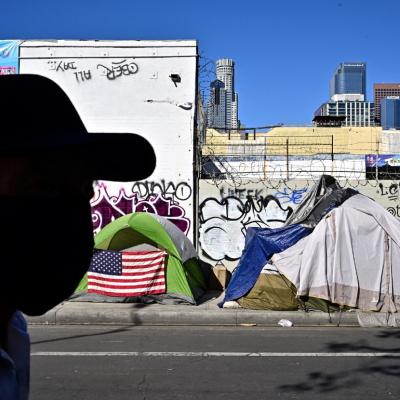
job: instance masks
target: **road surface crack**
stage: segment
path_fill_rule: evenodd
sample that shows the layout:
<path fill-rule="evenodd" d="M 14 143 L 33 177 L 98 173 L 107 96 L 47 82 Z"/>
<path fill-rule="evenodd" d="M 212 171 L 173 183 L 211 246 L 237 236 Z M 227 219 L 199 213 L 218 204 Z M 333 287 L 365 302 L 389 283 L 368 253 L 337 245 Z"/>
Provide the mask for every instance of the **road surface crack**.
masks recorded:
<path fill-rule="evenodd" d="M 147 376 L 146 372 L 143 376 L 142 380 L 137 386 L 137 388 L 142 395 L 143 399 L 143 400 L 147 400 L 146 393 L 149 386 L 149 384 L 150 383 L 146 382 L 146 374 Z M 144 390 L 144 392 L 141 387 L 143 385 L 145 385 Z"/>
<path fill-rule="evenodd" d="M 144 336 L 144 337 L 140 339 L 140 346 L 142 350 L 144 349 L 144 345 L 143 341 L 146 340 L 148 343 L 150 340 L 149 336 Z"/>

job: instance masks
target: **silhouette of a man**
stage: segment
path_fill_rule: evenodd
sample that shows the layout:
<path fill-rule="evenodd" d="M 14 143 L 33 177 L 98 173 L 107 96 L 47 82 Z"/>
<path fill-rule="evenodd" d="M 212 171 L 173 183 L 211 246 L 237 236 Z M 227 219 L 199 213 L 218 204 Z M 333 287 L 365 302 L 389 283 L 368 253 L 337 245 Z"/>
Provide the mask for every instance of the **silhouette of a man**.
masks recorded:
<path fill-rule="evenodd" d="M 28 398 L 29 386 L 29 338 L 25 321 L 21 312 L 30 315 L 40 315 L 46 312 L 70 296 L 89 267 L 93 249 L 93 232 L 89 200 L 93 197 L 93 182 L 97 180 L 135 181 L 147 178 L 154 171 L 156 160 L 154 152 L 147 140 L 136 134 L 116 134 L 88 133 L 72 103 L 58 85 L 44 77 L 32 75 L 0 76 L 0 90 L 6 101 L 1 108 L 0 149 L 0 382 L 0 400 L 24 400 Z"/>

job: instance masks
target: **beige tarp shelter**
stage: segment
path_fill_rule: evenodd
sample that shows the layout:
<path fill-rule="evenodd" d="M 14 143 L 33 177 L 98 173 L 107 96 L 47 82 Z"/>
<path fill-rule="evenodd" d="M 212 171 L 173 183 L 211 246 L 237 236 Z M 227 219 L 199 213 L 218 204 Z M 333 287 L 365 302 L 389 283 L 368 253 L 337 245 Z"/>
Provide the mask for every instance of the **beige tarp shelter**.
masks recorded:
<path fill-rule="evenodd" d="M 359 308 L 387 312 L 395 312 L 400 309 L 400 222 L 382 207 L 370 199 L 362 195 L 355 195 L 336 208 L 320 221 L 312 233 L 281 253 L 273 255 L 274 266 L 294 285 L 298 296 L 308 296 L 323 299 L 329 302 Z"/>
<path fill-rule="evenodd" d="M 268 263 L 263 269 L 252 289 L 244 296 L 237 301 L 242 307 L 260 310 L 268 310 L 287 311 L 300 309 L 301 310 L 318 310 L 329 313 L 340 310 L 340 305 L 336 304 L 324 299 L 307 296 L 298 296 L 296 287 L 292 282 L 276 269 L 273 263 Z M 345 310 L 352 307 L 344 307 Z"/>

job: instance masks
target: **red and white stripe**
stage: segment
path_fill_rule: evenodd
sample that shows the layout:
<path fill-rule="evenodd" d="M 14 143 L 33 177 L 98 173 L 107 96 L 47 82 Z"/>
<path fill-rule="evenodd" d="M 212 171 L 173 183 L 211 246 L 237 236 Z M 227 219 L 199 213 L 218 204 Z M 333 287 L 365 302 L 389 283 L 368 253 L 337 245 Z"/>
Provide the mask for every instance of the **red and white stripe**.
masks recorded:
<path fill-rule="evenodd" d="M 88 292 L 93 292 L 111 296 L 129 297 L 150 294 L 154 294 L 165 293 L 166 289 L 165 282 L 165 252 L 122 252 L 122 276 L 115 276 L 88 271 Z"/>

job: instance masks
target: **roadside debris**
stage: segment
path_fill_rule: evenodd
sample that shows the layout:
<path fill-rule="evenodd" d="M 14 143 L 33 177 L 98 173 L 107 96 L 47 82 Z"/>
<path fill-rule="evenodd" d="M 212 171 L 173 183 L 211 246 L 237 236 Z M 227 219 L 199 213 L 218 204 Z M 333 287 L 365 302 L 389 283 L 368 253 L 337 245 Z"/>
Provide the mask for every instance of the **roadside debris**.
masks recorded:
<path fill-rule="evenodd" d="M 239 308 L 239 304 L 235 301 L 229 301 L 224 303 L 223 308 L 231 309 L 235 309 Z"/>
<path fill-rule="evenodd" d="M 290 321 L 286 319 L 282 319 L 277 323 L 283 327 L 292 327 L 293 325 L 294 324 Z"/>

